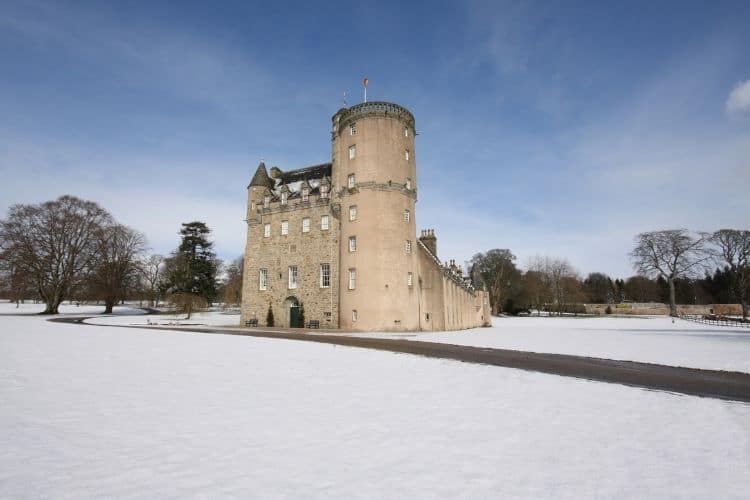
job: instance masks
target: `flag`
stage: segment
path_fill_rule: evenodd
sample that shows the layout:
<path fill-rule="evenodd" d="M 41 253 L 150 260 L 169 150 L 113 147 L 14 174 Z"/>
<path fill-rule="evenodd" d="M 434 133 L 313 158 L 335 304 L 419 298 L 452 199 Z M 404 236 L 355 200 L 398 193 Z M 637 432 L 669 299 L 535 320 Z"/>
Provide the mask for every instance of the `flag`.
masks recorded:
<path fill-rule="evenodd" d="M 366 76 L 363 80 L 363 84 L 366 89 L 368 85 L 369 80 Z"/>

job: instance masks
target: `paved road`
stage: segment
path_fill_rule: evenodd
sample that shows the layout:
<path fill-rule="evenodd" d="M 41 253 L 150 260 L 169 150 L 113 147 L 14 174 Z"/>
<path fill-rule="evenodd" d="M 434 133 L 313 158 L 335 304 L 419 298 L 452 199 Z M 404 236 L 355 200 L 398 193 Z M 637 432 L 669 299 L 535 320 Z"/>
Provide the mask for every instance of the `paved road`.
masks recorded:
<path fill-rule="evenodd" d="M 301 332 L 279 329 L 267 330 L 259 328 L 185 327 L 127 326 L 120 327 L 132 328 L 248 336 L 323 343 L 401 353 L 513 368 L 544 373 L 626 385 L 655 390 L 660 390 L 683 394 L 746 402 L 750 402 L 750 374 L 745 373 L 685 368 L 654 364 L 557 354 L 551 354 L 408 340 L 347 336 L 342 334 Z M 81 323 L 87 318 L 55 318 L 50 321 Z"/>

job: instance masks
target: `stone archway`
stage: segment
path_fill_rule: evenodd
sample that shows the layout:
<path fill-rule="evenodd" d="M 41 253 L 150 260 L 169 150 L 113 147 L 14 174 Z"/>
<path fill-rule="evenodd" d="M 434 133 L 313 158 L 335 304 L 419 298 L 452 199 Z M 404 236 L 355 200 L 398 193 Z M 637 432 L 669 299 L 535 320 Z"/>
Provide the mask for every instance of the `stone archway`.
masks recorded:
<path fill-rule="evenodd" d="M 287 316 L 288 326 L 291 328 L 301 328 L 303 327 L 299 300 L 293 296 L 288 296 L 284 302 L 284 307 L 287 312 Z"/>

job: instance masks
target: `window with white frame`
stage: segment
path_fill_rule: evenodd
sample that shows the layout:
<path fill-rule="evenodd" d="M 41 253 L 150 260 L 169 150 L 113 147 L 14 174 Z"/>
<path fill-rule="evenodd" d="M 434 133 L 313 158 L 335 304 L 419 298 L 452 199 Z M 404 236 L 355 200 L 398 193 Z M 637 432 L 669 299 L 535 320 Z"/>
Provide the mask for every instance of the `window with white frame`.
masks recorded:
<path fill-rule="evenodd" d="M 330 263 L 322 263 L 320 266 L 320 288 L 330 288 L 330 280 L 331 276 L 330 271 Z"/>
<path fill-rule="evenodd" d="M 328 215 L 324 215 L 322 216 L 321 217 L 321 230 L 328 230 L 330 227 L 330 216 Z"/>
<path fill-rule="evenodd" d="M 309 188 L 305 187 L 301 190 L 302 201 L 304 202 L 308 202 L 309 200 Z"/>
<path fill-rule="evenodd" d="M 409 131 L 408 127 L 404 127 L 404 137 L 408 137 L 409 135 Z"/>
<path fill-rule="evenodd" d="M 348 290 L 352 290 L 356 289 L 356 284 L 357 276 L 356 269 L 351 267 L 348 271 Z"/>
<path fill-rule="evenodd" d="M 357 310 L 352 310 L 352 321 L 355 322 L 358 320 L 358 314 Z"/>
<path fill-rule="evenodd" d="M 351 173 L 353 174 L 349 174 L 347 178 L 347 187 L 350 189 L 354 188 L 356 183 L 356 181 L 355 174 Z"/>
<path fill-rule="evenodd" d="M 357 126 L 355 121 L 354 123 L 350 124 L 349 128 L 350 130 L 350 134 L 351 136 L 355 136 L 357 133 Z"/>
<path fill-rule="evenodd" d="M 405 209 L 403 215 L 404 220 L 405 222 L 409 222 L 410 220 L 410 211 L 407 209 Z"/>
<path fill-rule="evenodd" d="M 262 269 L 259 269 L 259 290 L 267 290 L 268 274 L 268 270 L 264 268 L 260 268 Z"/>
<path fill-rule="evenodd" d="M 263 208 L 268 208 L 270 204 L 270 196 L 265 196 L 263 202 Z"/>
<path fill-rule="evenodd" d="M 286 205 L 288 200 L 288 193 L 284 192 L 282 192 L 281 195 L 281 203 L 282 205 Z"/>
<path fill-rule="evenodd" d="M 405 159 L 407 162 L 410 158 L 410 153 L 408 149 L 404 151 L 404 155 Z"/>
<path fill-rule="evenodd" d="M 303 218 L 302 221 L 302 232 L 305 233 L 306 233 L 310 231 L 310 219 L 308 218 Z"/>
<path fill-rule="evenodd" d="M 321 185 L 320 188 L 320 192 L 321 198 L 328 198 L 329 188 L 329 186 L 327 185 Z"/>
<path fill-rule="evenodd" d="M 264 223 L 264 231 L 263 235 L 266 239 L 267 238 L 271 236 L 271 225 L 270 223 L 266 223 L 265 225 Z"/>
<path fill-rule="evenodd" d="M 349 152 L 349 159 L 354 159 L 356 156 L 356 145 L 351 145 L 348 150 Z"/>
<path fill-rule="evenodd" d="M 405 251 L 407 254 L 411 254 L 412 244 L 411 240 L 406 240 L 405 243 Z"/>
<path fill-rule="evenodd" d="M 296 289 L 298 282 L 298 266 L 289 266 L 288 271 L 288 289 Z"/>
<path fill-rule="evenodd" d="M 413 189 L 412 188 L 412 182 L 411 178 L 408 178 L 407 177 L 405 186 L 407 190 Z"/>
<path fill-rule="evenodd" d="M 352 204 L 349 208 L 349 221 L 353 221 L 357 219 L 357 206 Z"/>
<path fill-rule="evenodd" d="M 289 224 L 288 221 L 285 220 L 281 222 L 281 235 L 288 235 Z"/>
<path fill-rule="evenodd" d="M 357 249 L 357 240 L 356 236 L 350 236 L 349 239 L 349 252 L 355 252 Z"/>
<path fill-rule="evenodd" d="M 412 272 L 408 272 L 407 277 L 407 285 L 410 287 L 414 286 L 413 285 L 413 274 Z"/>

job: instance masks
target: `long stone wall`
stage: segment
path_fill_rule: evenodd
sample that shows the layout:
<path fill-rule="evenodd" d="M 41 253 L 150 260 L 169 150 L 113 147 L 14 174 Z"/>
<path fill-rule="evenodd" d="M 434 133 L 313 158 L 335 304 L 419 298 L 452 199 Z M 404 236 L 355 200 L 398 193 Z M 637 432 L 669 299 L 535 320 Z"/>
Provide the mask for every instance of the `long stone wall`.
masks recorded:
<path fill-rule="evenodd" d="M 669 305 L 661 303 L 622 303 L 618 304 L 585 304 L 586 313 L 591 314 L 606 314 L 607 307 L 611 308 L 612 314 L 637 315 L 669 315 Z M 696 314 L 700 315 L 707 314 L 737 315 L 741 314 L 741 306 L 738 304 L 711 304 L 707 305 L 677 305 L 678 314 Z"/>

